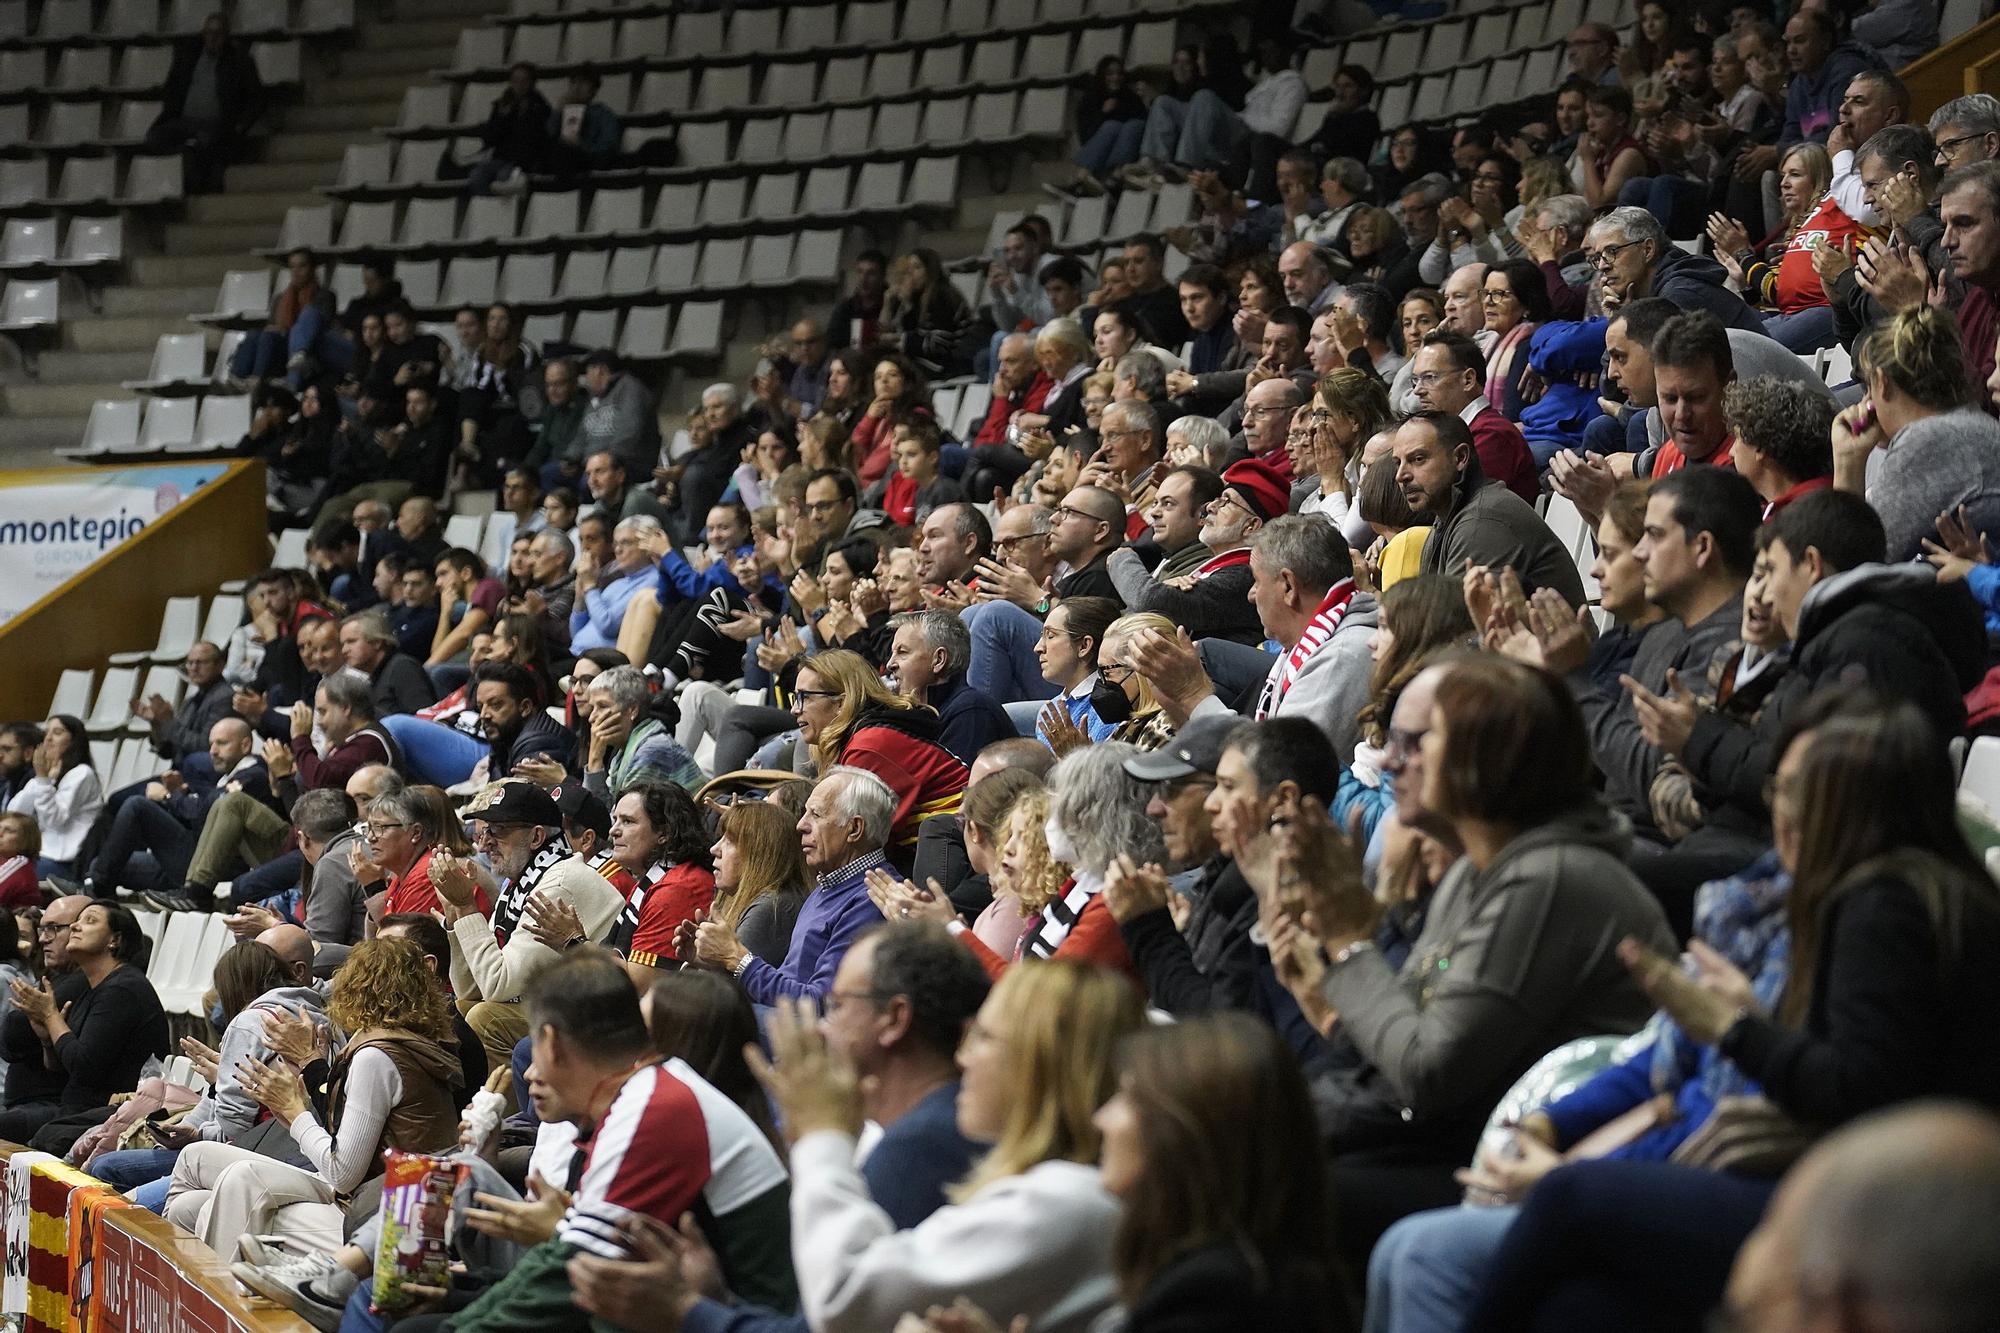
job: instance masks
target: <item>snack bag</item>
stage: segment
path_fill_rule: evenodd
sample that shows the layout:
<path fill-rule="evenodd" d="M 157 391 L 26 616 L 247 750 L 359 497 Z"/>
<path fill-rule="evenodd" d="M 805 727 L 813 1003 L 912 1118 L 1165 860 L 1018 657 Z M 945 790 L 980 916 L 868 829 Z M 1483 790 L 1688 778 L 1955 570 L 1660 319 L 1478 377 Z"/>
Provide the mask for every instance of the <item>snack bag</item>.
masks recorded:
<path fill-rule="evenodd" d="M 385 1152 L 380 1237 L 373 1273 L 371 1312 L 381 1314 L 404 1312 L 416 1299 L 405 1291 L 409 1284 L 441 1288 L 449 1286 L 447 1232 L 454 1196 L 467 1176 L 467 1167 L 455 1159 L 437 1155 L 409 1153 L 391 1149 Z"/>

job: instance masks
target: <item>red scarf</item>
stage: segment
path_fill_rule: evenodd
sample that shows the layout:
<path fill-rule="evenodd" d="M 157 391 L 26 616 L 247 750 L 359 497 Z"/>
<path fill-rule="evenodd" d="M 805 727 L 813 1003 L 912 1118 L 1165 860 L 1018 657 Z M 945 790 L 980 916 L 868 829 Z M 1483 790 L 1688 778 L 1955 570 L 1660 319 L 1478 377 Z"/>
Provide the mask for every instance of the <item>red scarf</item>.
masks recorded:
<path fill-rule="evenodd" d="M 1328 592 L 1296 643 L 1272 669 L 1256 711 L 1256 720 L 1261 720 L 1277 711 L 1308 660 L 1334 637 L 1356 590 L 1355 582 L 1350 578 L 1336 583 Z"/>
<path fill-rule="evenodd" d="M 1194 571 L 1193 576 L 1197 582 L 1227 569 L 1248 564 L 1251 557 L 1250 550 L 1246 547 L 1225 552 L 1215 556 Z"/>

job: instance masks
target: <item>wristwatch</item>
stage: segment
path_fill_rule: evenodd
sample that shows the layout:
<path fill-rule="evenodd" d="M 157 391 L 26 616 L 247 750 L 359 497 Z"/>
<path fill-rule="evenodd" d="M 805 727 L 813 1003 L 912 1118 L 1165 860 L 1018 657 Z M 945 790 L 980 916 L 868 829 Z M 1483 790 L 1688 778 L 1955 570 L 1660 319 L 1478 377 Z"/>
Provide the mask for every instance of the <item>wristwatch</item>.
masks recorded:
<path fill-rule="evenodd" d="M 1338 967 L 1359 954 L 1374 951 L 1377 946 L 1372 939 L 1364 937 L 1351 942 L 1326 959 L 1326 965 L 1330 968 Z"/>

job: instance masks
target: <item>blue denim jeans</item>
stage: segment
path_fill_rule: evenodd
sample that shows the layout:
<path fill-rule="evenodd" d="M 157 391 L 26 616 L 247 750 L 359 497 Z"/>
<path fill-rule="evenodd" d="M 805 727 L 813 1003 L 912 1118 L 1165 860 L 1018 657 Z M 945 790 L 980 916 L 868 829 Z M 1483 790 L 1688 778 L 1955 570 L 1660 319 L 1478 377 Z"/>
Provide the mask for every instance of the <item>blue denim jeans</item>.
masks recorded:
<path fill-rule="evenodd" d="M 1004 704 L 1024 700 L 1043 700 L 1054 696 L 1058 687 L 1044 679 L 1034 650 L 1042 631 L 1042 621 L 1012 603 L 997 601 L 972 605 L 960 616 L 972 636 L 973 646 L 967 682 Z"/>
<path fill-rule="evenodd" d="M 487 757 L 490 748 L 486 742 L 467 735 L 453 727 L 404 713 L 381 719 L 381 724 L 395 740 L 410 771 L 423 782 L 449 787 L 468 779 L 480 759 Z"/>
<path fill-rule="evenodd" d="M 1145 118 L 1120 121 L 1105 120 L 1080 147 L 1074 159 L 1077 165 L 1095 176 L 1102 177 L 1137 160 L 1146 125 Z"/>
<path fill-rule="evenodd" d="M 1765 330 L 1770 337 L 1795 353 L 1808 357 L 1821 349 L 1834 346 L 1838 340 L 1833 312 L 1828 305 L 1805 308 L 1789 314 L 1774 312 L 1764 316 Z"/>
<path fill-rule="evenodd" d="M 1369 1260 L 1364 1333 L 1445 1333 L 1462 1327 L 1473 1306 L 1491 1258 L 1520 1210 L 1515 1206 L 1496 1207 L 1459 1207 L 1419 1212 L 1395 1224 L 1378 1240 Z"/>

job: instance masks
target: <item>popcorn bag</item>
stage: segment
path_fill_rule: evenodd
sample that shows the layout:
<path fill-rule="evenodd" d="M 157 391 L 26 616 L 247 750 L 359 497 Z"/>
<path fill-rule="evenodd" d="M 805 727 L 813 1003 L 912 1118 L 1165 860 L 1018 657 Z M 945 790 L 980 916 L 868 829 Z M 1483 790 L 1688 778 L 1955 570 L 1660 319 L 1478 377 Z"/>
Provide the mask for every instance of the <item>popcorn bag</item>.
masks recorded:
<path fill-rule="evenodd" d="M 447 1224 L 451 1215 L 454 1196 L 468 1174 L 465 1164 L 444 1156 L 391 1150 L 385 1151 L 380 1236 L 372 1280 L 371 1311 L 378 1314 L 403 1312 L 416 1301 L 405 1289 L 411 1285 L 442 1288 L 448 1286 Z"/>

